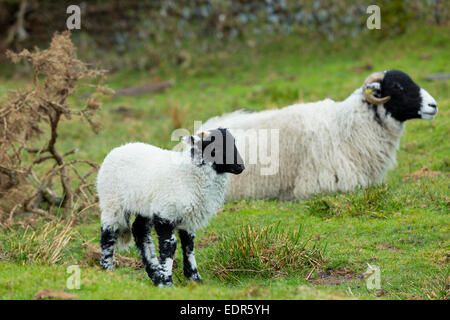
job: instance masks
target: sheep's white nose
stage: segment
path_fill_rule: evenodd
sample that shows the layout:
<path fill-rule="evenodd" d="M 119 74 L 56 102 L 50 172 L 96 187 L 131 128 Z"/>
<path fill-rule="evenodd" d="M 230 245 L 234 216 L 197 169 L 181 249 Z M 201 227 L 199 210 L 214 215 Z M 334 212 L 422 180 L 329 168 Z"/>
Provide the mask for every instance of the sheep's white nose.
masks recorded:
<path fill-rule="evenodd" d="M 420 92 L 422 100 L 422 104 L 420 108 L 419 112 L 418 112 L 422 119 L 428 120 L 433 119 L 436 115 L 438 110 L 436 101 L 435 100 L 427 91 L 422 88 L 421 87 Z"/>

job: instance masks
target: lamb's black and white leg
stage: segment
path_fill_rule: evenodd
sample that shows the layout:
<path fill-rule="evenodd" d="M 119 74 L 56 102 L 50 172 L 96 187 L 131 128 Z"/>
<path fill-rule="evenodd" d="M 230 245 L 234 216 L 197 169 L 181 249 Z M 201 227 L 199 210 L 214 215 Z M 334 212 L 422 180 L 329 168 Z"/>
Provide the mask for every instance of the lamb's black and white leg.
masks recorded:
<path fill-rule="evenodd" d="M 110 227 L 102 226 L 101 229 L 101 237 L 100 241 L 101 247 L 101 261 L 100 263 L 103 268 L 107 270 L 114 270 L 114 251 L 118 236 L 119 232 Z"/>
<path fill-rule="evenodd" d="M 142 258 L 143 263 L 146 271 L 148 275 L 157 286 L 161 280 L 160 266 L 157 258 L 154 244 L 151 237 L 152 221 L 150 218 L 144 217 L 138 215 L 135 220 L 132 226 L 132 232 L 138 249 Z"/>
<path fill-rule="evenodd" d="M 173 285 L 172 277 L 172 273 L 173 261 L 177 243 L 177 240 L 175 234 L 175 225 L 172 221 L 168 220 L 155 216 L 154 221 L 156 231 L 159 238 L 159 246 L 161 271 L 162 277 L 160 285 L 164 286 L 168 286 Z"/>
<path fill-rule="evenodd" d="M 202 281 L 200 274 L 198 273 L 196 261 L 194 251 L 194 244 L 195 234 L 194 232 L 190 232 L 183 230 L 179 230 L 179 234 L 183 252 L 183 263 L 184 275 L 189 279 L 193 281 L 200 282 Z"/>

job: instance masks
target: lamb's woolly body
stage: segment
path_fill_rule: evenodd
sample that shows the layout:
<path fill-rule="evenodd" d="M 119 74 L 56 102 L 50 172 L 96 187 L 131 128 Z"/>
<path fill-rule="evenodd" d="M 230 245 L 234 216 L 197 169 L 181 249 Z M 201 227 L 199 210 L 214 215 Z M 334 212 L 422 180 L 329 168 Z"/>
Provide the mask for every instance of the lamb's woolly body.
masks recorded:
<path fill-rule="evenodd" d="M 129 214 L 138 214 L 144 217 L 152 218 L 155 214 L 164 219 L 176 222 L 177 228 L 192 232 L 205 225 L 210 217 L 215 214 L 223 203 L 228 174 L 219 175 L 209 166 L 197 166 L 191 162 L 189 152 L 174 152 L 143 143 L 130 143 L 112 150 L 105 159 L 99 171 L 97 182 L 97 190 L 99 194 L 102 224 L 121 232 L 129 230 Z"/>
<path fill-rule="evenodd" d="M 183 153 L 165 150 L 143 143 L 131 143 L 112 150 L 107 156 L 100 168 L 97 180 L 97 189 L 100 201 L 101 217 L 101 254 L 100 265 L 105 269 L 114 270 L 114 250 L 116 245 L 127 247 L 132 234 L 149 278 L 158 286 L 173 286 L 172 270 L 177 241 L 175 234 L 178 230 L 183 252 L 183 271 L 185 276 L 192 281 L 202 281 L 197 269 L 194 250 L 195 231 L 206 224 L 208 220 L 223 205 L 229 173 L 238 174 L 245 170 L 234 143 L 234 139 L 226 129 L 219 128 L 193 136 L 184 137 L 183 141 L 187 147 Z M 158 237 L 159 257 L 157 256 L 151 234 L 153 227 Z M 217 153 L 221 158 L 214 158 L 215 152 L 204 151 L 213 148 L 223 148 Z M 233 143 L 233 149 L 228 143 L 224 144 L 220 138 L 216 140 L 216 136 L 224 138 Z M 231 153 L 234 159 L 232 163 L 223 162 Z M 130 227 L 130 214 L 137 215 Z"/>
<path fill-rule="evenodd" d="M 228 128 L 235 138 L 237 147 L 240 153 L 245 155 L 244 162 L 247 169 L 242 175 L 231 177 L 228 184 L 226 200 L 235 200 L 243 198 L 276 198 L 285 200 L 302 199 L 318 193 L 354 190 L 356 186 L 364 187 L 382 182 L 387 172 L 396 162 L 396 153 L 404 128 L 404 124 L 386 115 L 383 105 L 377 107 L 379 116 L 382 120 L 381 124 L 375 121 L 375 113 L 363 98 L 362 90 L 358 89 L 344 101 L 338 102 L 328 99 L 313 103 L 296 104 L 282 109 L 251 113 L 239 111 L 209 120 L 203 125 L 203 129 L 221 126 Z M 241 131 L 249 129 L 279 129 L 279 171 L 273 175 L 261 175 L 262 165 L 248 163 L 249 155 L 242 148 L 246 135 Z M 268 146 L 259 144 L 258 148 L 266 150 Z M 256 141 L 246 141 L 247 149 L 249 144 Z"/>

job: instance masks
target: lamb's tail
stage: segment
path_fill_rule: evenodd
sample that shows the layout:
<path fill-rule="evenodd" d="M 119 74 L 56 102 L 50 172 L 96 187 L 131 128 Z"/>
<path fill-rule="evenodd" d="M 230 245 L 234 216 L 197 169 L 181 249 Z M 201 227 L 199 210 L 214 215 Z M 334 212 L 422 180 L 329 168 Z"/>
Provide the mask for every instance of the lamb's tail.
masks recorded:
<path fill-rule="evenodd" d="M 117 235 L 117 240 L 113 242 L 115 242 L 116 247 L 120 250 L 126 250 L 130 244 L 132 239 L 132 234 L 130 222 L 130 213 L 125 213 L 118 222 L 116 216 L 112 219 L 108 219 L 107 215 L 102 214 L 102 234 L 104 230 L 109 230 Z"/>
<path fill-rule="evenodd" d="M 126 213 L 123 218 L 123 220 L 121 224 L 118 229 L 118 233 L 117 246 L 119 250 L 127 250 L 129 246 L 131 243 L 132 238 L 132 234 L 130 222 L 130 214 Z"/>
<path fill-rule="evenodd" d="M 131 229 L 126 229 L 124 230 L 119 230 L 119 233 L 117 241 L 117 248 L 120 250 L 127 250 L 131 243 L 132 238 L 132 234 Z"/>

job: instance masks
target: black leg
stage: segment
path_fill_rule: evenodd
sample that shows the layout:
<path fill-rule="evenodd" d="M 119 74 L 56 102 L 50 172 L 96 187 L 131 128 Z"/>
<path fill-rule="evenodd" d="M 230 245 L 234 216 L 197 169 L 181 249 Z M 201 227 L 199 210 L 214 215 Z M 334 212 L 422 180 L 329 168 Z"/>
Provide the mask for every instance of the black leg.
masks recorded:
<path fill-rule="evenodd" d="M 181 242 L 183 253 L 183 261 L 184 275 L 189 279 L 198 282 L 202 281 L 200 274 L 198 273 L 196 261 L 194 251 L 194 245 L 195 233 L 191 232 L 188 232 L 184 230 L 179 230 L 179 234 Z"/>
<path fill-rule="evenodd" d="M 107 270 L 114 270 L 114 258 L 113 258 L 115 246 L 117 241 L 118 235 L 118 231 L 113 231 L 112 228 L 105 227 L 101 226 L 101 237 L 100 241 L 101 247 L 101 261 L 100 263 L 103 268 Z"/>
<path fill-rule="evenodd" d="M 152 222 L 150 218 L 143 217 L 138 215 L 135 220 L 132 226 L 132 232 L 138 249 L 141 255 L 144 266 L 146 271 L 148 275 L 157 286 L 160 283 L 161 279 L 159 262 L 156 256 L 155 248 L 151 236 Z"/>
<path fill-rule="evenodd" d="M 171 221 L 164 219 L 155 216 L 154 221 L 155 225 L 155 229 L 159 238 L 159 244 L 160 260 L 162 279 L 161 285 L 167 286 L 169 285 L 173 285 L 172 277 L 172 273 L 173 261 L 177 243 L 177 240 L 174 232 L 175 230 L 175 224 Z"/>

